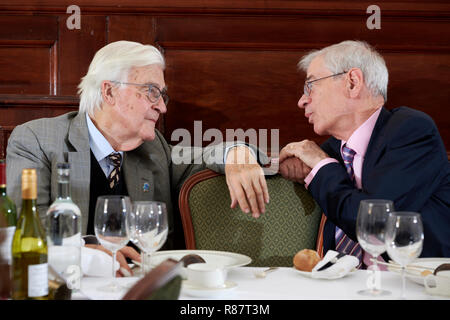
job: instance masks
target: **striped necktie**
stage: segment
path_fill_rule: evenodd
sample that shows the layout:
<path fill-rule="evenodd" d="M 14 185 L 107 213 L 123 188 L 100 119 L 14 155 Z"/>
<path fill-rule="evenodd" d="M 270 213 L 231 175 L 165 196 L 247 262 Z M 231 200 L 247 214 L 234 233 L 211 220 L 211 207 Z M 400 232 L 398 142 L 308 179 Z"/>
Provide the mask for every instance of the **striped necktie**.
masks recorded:
<path fill-rule="evenodd" d="M 360 262 L 357 268 L 361 268 L 363 256 L 363 252 L 358 242 L 355 242 L 348 237 L 340 228 L 336 226 L 335 235 L 336 251 L 355 256 L 359 259 Z M 355 178 L 354 176 L 353 161 L 356 152 L 344 144 L 343 149 L 343 161 L 350 179 L 354 182 Z"/>
<path fill-rule="evenodd" d="M 120 153 L 114 153 L 114 152 L 107 156 L 115 168 L 111 171 L 108 177 L 109 185 L 112 190 L 119 182 L 120 173 L 121 167 L 121 161 L 122 157 Z"/>

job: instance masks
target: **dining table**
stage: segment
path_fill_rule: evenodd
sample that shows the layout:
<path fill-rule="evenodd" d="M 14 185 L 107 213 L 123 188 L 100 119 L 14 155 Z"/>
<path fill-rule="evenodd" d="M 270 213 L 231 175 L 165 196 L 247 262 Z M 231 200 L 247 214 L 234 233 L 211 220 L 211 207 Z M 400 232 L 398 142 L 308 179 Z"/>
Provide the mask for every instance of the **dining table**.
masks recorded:
<path fill-rule="evenodd" d="M 370 297 L 359 294 L 358 291 L 366 289 L 372 271 L 366 270 L 355 270 L 341 278 L 332 280 L 326 279 L 316 279 L 299 272 L 293 267 L 281 267 L 274 271 L 269 273 L 263 278 L 257 278 L 255 274 L 268 268 L 240 266 L 227 270 L 226 289 L 220 290 L 191 290 L 187 282 L 183 280 L 178 300 L 396 300 L 401 298 L 402 279 L 398 272 L 390 271 L 380 271 L 382 289 L 390 291 L 389 295 Z M 139 272 L 135 271 L 134 276 L 116 278 L 117 282 L 124 288 L 120 291 L 114 292 L 106 292 L 99 289 L 112 280 L 111 278 L 99 277 L 82 277 L 80 291 L 72 293 L 72 300 L 120 300 L 129 289 L 140 279 Z M 406 299 L 415 300 L 450 300 L 448 296 L 429 295 L 423 285 L 407 279 L 406 286 Z"/>

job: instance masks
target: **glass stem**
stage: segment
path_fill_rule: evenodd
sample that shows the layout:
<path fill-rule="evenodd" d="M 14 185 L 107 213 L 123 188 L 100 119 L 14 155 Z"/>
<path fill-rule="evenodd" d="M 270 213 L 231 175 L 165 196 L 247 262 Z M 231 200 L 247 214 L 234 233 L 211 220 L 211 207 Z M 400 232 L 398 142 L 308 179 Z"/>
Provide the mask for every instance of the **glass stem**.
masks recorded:
<path fill-rule="evenodd" d="M 142 257 L 142 267 L 143 275 L 145 276 L 147 272 L 146 255 L 146 253 L 143 249 L 141 253 Z"/>
<path fill-rule="evenodd" d="M 118 251 L 114 250 L 113 251 L 112 250 L 113 254 L 112 271 L 113 283 L 115 285 L 116 272 L 115 271 L 116 256 L 116 252 Z"/>
<path fill-rule="evenodd" d="M 405 299 L 406 298 L 405 291 L 405 266 L 402 266 L 402 288 L 401 299 Z"/>
<path fill-rule="evenodd" d="M 375 259 L 372 269 L 373 271 L 373 277 L 375 284 L 373 288 L 372 287 L 372 292 L 376 293 L 382 288 L 378 288 L 377 283 L 377 277 L 376 279 L 378 268 L 378 263 L 377 265 L 378 256 L 373 256 Z"/>

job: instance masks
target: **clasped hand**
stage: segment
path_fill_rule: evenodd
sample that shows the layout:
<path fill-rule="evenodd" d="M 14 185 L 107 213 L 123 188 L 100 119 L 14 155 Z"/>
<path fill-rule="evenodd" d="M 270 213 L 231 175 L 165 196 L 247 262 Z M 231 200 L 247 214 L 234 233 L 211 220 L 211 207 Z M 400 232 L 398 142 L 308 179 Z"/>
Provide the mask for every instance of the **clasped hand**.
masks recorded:
<path fill-rule="evenodd" d="M 279 173 L 286 179 L 297 182 L 303 183 L 305 178 L 311 171 L 314 166 L 315 166 L 322 160 L 329 157 L 315 142 L 308 140 L 304 140 L 299 142 L 294 142 L 287 145 L 281 150 L 279 160 Z"/>

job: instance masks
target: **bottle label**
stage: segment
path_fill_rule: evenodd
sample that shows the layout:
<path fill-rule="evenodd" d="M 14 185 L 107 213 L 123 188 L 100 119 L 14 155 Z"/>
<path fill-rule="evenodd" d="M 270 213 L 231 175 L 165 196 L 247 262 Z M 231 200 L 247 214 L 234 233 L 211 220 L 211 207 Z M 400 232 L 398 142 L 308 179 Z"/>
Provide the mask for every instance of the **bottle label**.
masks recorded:
<path fill-rule="evenodd" d="M 48 295 L 48 263 L 43 263 L 45 264 L 31 265 L 28 266 L 28 297 L 39 297 Z"/>
<path fill-rule="evenodd" d="M 0 257 L 5 258 L 7 262 L 10 266 L 12 263 L 12 257 L 11 250 L 12 242 L 16 227 L 14 226 L 10 226 L 12 227 L 0 228 L 0 238 L 4 236 L 4 240 L 0 245 Z"/>

